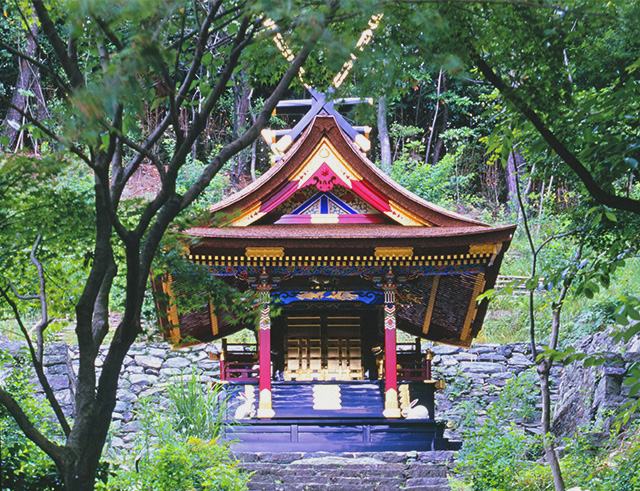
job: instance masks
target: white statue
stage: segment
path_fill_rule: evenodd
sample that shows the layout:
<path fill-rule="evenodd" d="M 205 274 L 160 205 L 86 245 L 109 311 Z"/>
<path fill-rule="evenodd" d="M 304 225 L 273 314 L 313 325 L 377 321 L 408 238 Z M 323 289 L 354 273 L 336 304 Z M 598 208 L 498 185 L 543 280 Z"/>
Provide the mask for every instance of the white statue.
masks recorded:
<path fill-rule="evenodd" d="M 241 392 L 238 396 L 241 402 L 239 406 L 235 409 L 234 419 L 238 420 L 245 419 L 249 419 L 255 417 L 256 412 L 254 402 L 255 404 L 255 396 L 252 390 L 249 392 Z"/>
<path fill-rule="evenodd" d="M 402 410 L 402 416 L 407 419 L 429 419 L 429 414 L 428 409 L 423 405 L 417 405 L 419 399 L 415 399 L 410 403 L 409 407 Z"/>

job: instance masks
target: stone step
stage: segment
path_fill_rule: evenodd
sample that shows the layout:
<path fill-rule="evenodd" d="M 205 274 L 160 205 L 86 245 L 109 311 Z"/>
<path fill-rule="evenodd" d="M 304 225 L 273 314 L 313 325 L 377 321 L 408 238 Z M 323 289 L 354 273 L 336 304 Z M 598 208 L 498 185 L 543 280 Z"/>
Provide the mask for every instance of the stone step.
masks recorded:
<path fill-rule="evenodd" d="M 346 452 L 340 453 L 318 452 L 285 452 L 281 453 L 240 453 L 236 455 L 241 462 L 241 467 L 253 473 L 249 487 L 250 490 L 263 490 L 286 491 L 292 490 L 319 491 L 358 491 L 362 490 L 393 491 L 397 490 L 450 491 L 447 478 L 447 463 L 451 461 L 452 452 Z"/>
<path fill-rule="evenodd" d="M 379 462 L 409 464 L 418 463 L 425 465 L 434 465 L 438 466 L 453 460 L 454 456 L 453 451 L 392 451 L 370 452 L 303 452 L 299 451 L 283 452 L 238 452 L 234 455 L 242 462 L 266 462 L 276 464 L 289 464 L 295 461 L 321 457 L 340 457 L 350 459 L 372 458 Z"/>

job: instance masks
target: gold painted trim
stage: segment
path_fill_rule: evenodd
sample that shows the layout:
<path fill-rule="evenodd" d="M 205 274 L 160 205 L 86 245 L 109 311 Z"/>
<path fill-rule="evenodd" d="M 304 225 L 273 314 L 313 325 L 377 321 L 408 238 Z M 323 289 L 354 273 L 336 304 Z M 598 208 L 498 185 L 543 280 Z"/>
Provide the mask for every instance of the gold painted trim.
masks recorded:
<path fill-rule="evenodd" d="M 440 276 L 434 276 L 429 297 L 427 308 L 425 313 L 425 317 L 423 322 L 422 331 L 425 336 L 429 331 L 434 308 L 439 284 Z"/>
<path fill-rule="evenodd" d="M 471 328 L 477 312 L 478 305 L 476 301 L 477 297 L 484 288 L 485 284 L 485 277 L 484 273 L 479 273 L 476 277 L 475 283 L 467 313 L 460 336 L 460 339 L 464 342 L 471 342 Z"/>
<path fill-rule="evenodd" d="M 391 388 L 386 391 L 385 396 L 385 407 L 383 411 L 383 416 L 387 418 L 400 418 L 401 414 L 400 409 L 398 403 L 398 394 L 396 390 Z"/>
<path fill-rule="evenodd" d="M 410 393 L 408 384 L 402 384 L 398 386 L 399 392 L 399 403 L 401 411 L 409 409 L 410 405 Z"/>
<path fill-rule="evenodd" d="M 248 258 L 280 258 L 284 257 L 284 247 L 247 247 L 245 250 L 245 256 Z"/>
<path fill-rule="evenodd" d="M 291 181 L 299 181 L 299 187 L 304 184 L 309 177 L 314 174 L 321 165 L 325 163 L 340 177 L 345 180 L 350 187 L 350 181 L 361 181 L 363 178 L 352 167 L 346 160 L 341 153 L 339 153 L 329 139 L 325 135 L 318 143 L 315 148 L 309 156 L 288 179 Z M 334 168 L 336 163 L 344 169 Z M 335 158 L 334 162 L 331 157 Z"/>
<path fill-rule="evenodd" d="M 275 413 L 272 408 L 272 395 L 270 389 L 264 389 L 259 392 L 259 404 L 257 414 L 257 418 L 271 418 L 275 416 Z"/>
<path fill-rule="evenodd" d="M 255 267 L 270 266 L 316 266 L 320 265 L 333 266 L 428 266 L 487 265 L 492 257 L 488 255 L 473 255 L 468 254 L 446 255 L 402 257 L 377 257 L 373 255 L 365 256 L 280 256 L 280 248 L 255 248 L 247 248 L 252 251 L 256 249 L 262 250 L 266 249 L 275 250 L 273 255 L 256 254 L 250 257 L 244 256 L 191 255 L 187 258 L 196 263 L 211 266 L 251 266 Z"/>
<path fill-rule="evenodd" d="M 318 214 L 314 215 L 311 215 L 311 224 L 335 224 L 339 223 L 339 215 L 335 214 Z"/>
<path fill-rule="evenodd" d="M 315 384 L 313 387 L 313 410 L 338 410 L 342 409 L 342 402 L 340 385 L 336 384 L 329 384 L 325 385 Z"/>
<path fill-rule="evenodd" d="M 474 254 L 486 254 L 493 255 L 497 253 L 502 244 L 500 243 L 486 243 L 484 244 L 474 244 L 469 246 L 469 254 L 473 255 Z"/>
<path fill-rule="evenodd" d="M 388 204 L 391 210 L 384 213 L 395 221 L 400 223 L 405 226 L 425 226 L 430 227 L 433 225 L 427 221 L 420 218 L 406 209 L 402 207 L 397 203 L 389 199 Z"/>
<path fill-rule="evenodd" d="M 262 205 L 261 201 L 248 208 L 242 211 L 239 216 L 230 221 L 228 225 L 235 227 L 242 227 L 247 226 L 259 219 L 266 214 L 260 211 Z"/>
<path fill-rule="evenodd" d="M 209 302 L 209 311 L 210 317 L 211 331 L 213 335 L 213 336 L 217 336 L 219 333 L 219 326 L 217 314 L 215 312 L 215 308 L 212 302 L 210 300 Z"/>
<path fill-rule="evenodd" d="M 409 257 L 413 257 L 414 252 L 412 247 L 374 247 L 374 256 L 377 258 Z"/>

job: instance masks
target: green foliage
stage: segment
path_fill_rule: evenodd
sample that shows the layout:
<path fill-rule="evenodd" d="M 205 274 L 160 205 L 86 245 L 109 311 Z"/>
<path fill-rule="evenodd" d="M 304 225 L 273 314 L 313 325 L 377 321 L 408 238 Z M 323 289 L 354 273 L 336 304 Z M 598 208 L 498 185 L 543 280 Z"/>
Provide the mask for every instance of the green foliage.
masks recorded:
<path fill-rule="evenodd" d="M 160 412 L 161 403 L 157 398 L 142 399 L 136 412 L 141 428 L 134 450 L 138 457 L 132 460 L 130 453 L 112 455 L 113 470 L 106 484 L 102 484 L 99 489 L 118 491 L 228 490 L 233 491 L 246 489 L 249 475 L 238 468 L 238 461 L 233 458 L 226 443 L 219 440 L 225 426 L 223 422 L 227 406 L 227 398 L 219 385 L 211 389 L 201 383 L 197 375 L 193 373 L 187 377 L 182 376 L 167 387 L 168 405 Z"/>
<path fill-rule="evenodd" d="M 36 237 L 42 234 L 42 244 L 38 251 L 38 258 L 44 265 L 48 286 L 49 311 L 52 317 L 67 317 L 79 296 L 87 265 L 90 260 L 92 226 L 94 221 L 91 199 L 92 182 L 74 161 L 62 161 L 50 156 L 39 159 L 27 156 L 9 155 L 0 158 L 0 271 L 0 283 L 5 289 L 10 281 L 20 294 L 31 294 L 37 290 L 37 271 L 28 259 Z M 32 312 L 40 307 L 35 302 L 19 302 L 25 316 L 29 318 Z M 3 301 L 0 305 L 0 313 L 5 313 L 8 307 Z"/>
<path fill-rule="evenodd" d="M 131 464 L 124 464 L 109 480 L 106 485 L 99 486 L 99 489 L 118 491 L 169 491 L 184 490 L 221 491 L 239 491 L 247 489 L 248 475 L 238 470 L 238 462 L 232 458 L 228 449 L 213 440 L 207 441 L 194 437 L 189 437 L 183 441 L 170 441 L 158 445 L 149 457 L 140 461 L 138 469 L 125 467 Z"/>
<path fill-rule="evenodd" d="M 636 421 L 622 437 L 612 433 L 611 440 L 603 445 L 592 434 L 593 428 L 583 428 L 572 438 L 567 441 L 566 455 L 561 459 L 561 465 L 569 484 L 599 491 L 638 491 L 640 487 L 640 436 L 638 432 L 640 426 Z"/>
<path fill-rule="evenodd" d="M 459 146 L 455 153 L 448 153 L 436 165 L 424 163 L 424 145 L 414 137 L 422 133 L 422 129 L 411 126 L 402 126 L 394 123 L 390 130 L 390 134 L 395 140 L 396 151 L 399 152 L 393 163 L 391 177 L 402 186 L 427 200 L 442 206 L 454 207 L 463 203 L 467 206 L 471 206 L 478 201 L 469 194 L 470 185 L 475 177 L 474 173 L 460 174 L 459 169 L 459 162 L 464 150 L 464 145 Z"/>
<path fill-rule="evenodd" d="M 154 271 L 157 275 L 161 271 L 170 271 L 174 281 L 173 288 L 176 298 L 176 302 L 180 312 L 192 312 L 207 306 L 207 299 L 220 308 L 224 307 L 224 314 L 229 325 L 256 325 L 257 313 L 252 306 L 255 301 L 255 294 L 250 291 L 243 292 L 210 274 L 206 266 L 194 264 L 183 257 L 180 245 L 174 245 L 157 256 Z"/>
<path fill-rule="evenodd" d="M 23 490 L 58 490 L 63 488 L 54 464 L 49 457 L 24 435 L 4 406 L 0 404 L 0 481 L 2 489 Z M 54 439 L 60 439 L 59 428 L 55 426 L 53 413 L 48 404 L 35 397 L 35 389 L 30 379 L 29 361 L 25 358 L 26 353 L 15 359 L 6 352 L 0 351 L 0 373 L 3 373 L 3 389 L 8 391 L 19 403 L 29 418 L 43 434 Z"/>
<path fill-rule="evenodd" d="M 518 404 L 517 397 L 524 394 L 520 389 L 514 390 L 507 385 L 509 392 L 497 402 L 498 407 L 490 407 L 486 421 L 474 435 L 473 431 L 466 436 L 457 469 L 461 474 L 462 479 L 458 486 L 470 485 L 474 490 L 517 491 L 550 491 L 554 489 L 550 468 L 544 460 L 539 439 L 526 436 L 523 431 L 512 424 L 513 420 L 505 410 L 509 404 L 513 404 L 517 411 L 524 406 Z M 602 442 L 602 435 L 595 427 L 579 427 L 573 436 L 565 440 L 560 465 L 567 488 L 575 487 L 597 491 L 640 491 L 640 425 L 636 422 L 621 435 L 612 433 L 609 441 Z M 500 425 L 492 421 L 492 417 L 499 415 L 505 417 Z M 525 391 L 534 389 L 531 384 L 525 383 Z"/>
<path fill-rule="evenodd" d="M 167 395 L 169 402 L 169 410 L 175 419 L 173 424 L 176 431 L 182 434 L 194 437 L 198 437 L 208 440 L 219 438 L 224 429 L 224 421 L 227 408 L 227 399 L 221 384 L 217 384 L 210 388 L 202 384 L 194 372 L 189 378 L 183 377 L 178 381 L 168 386 Z"/>
<path fill-rule="evenodd" d="M 519 472 L 516 470 L 512 486 L 506 489 L 533 491 L 554 491 L 553 479 L 550 468 L 548 465 L 536 462 L 528 462 Z"/>
<path fill-rule="evenodd" d="M 473 490 L 482 491 L 511 489 L 514 475 L 527 464 L 527 460 L 531 454 L 539 453 L 540 440 L 527 434 L 513 422 L 518 420 L 527 421 L 535 415 L 536 392 L 533 372 L 528 371 L 508 381 L 496 402 L 489 406 L 485 420 L 478 426 L 477 421 L 467 420 L 464 435 L 463 446 L 460 452 L 457 469 L 472 486 Z"/>

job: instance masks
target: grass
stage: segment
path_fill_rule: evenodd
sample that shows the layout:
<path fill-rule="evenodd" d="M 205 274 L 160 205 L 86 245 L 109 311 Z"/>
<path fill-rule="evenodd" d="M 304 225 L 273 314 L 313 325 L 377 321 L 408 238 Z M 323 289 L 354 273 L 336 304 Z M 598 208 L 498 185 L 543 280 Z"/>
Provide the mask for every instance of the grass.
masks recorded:
<path fill-rule="evenodd" d="M 564 323 L 561 333 L 561 342 L 567 343 L 592 333 L 604 326 L 613 323 L 612 314 L 619 306 L 621 296 L 636 295 L 640 294 L 640 256 L 626 260 L 624 265 L 613 274 L 609 288 L 603 288 L 590 299 L 575 295 L 575 289 L 570 292 L 563 306 L 562 317 Z M 505 343 L 529 342 L 528 295 L 522 295 L 506 292 L 497 291 L 491 301 L 483 329 L 476 342 Z M 519 229 L 504 259 L 500 273 L 504 275 L 528 277 L 530 275 L 531 259 L 528 243 L 523 231 Z M 544 342 L 550 328 L 551 316 L 551 302 L 558 292 L 535 291 L 535 311 L 539 341 Z M 544 276 L 544 270 L 558 260 L 566 257 L 574 251 L 566 242 L 559 241 L 550 245 L 541 255 L 539 261 L 539 272 Z M 534 238 L 536 245 L 555 232 L 552 225 L 547 224 L 547 231 L 541 226 L 540 238 Z"/>

